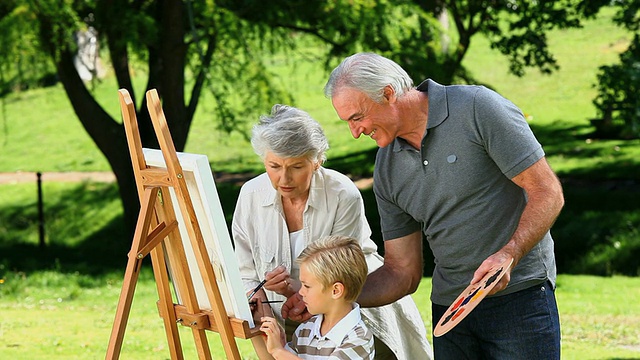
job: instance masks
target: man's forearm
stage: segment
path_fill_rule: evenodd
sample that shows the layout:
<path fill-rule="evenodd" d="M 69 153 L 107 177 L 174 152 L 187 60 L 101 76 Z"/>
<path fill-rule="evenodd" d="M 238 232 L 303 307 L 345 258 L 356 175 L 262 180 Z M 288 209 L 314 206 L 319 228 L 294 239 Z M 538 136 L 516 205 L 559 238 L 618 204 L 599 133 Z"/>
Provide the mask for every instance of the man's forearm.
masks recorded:
<path fill-rule="evenodd" d="M 516 263 L 530 251 L 544 236 L 549 230 L 557 218 L 564 204 L 564 200 L 560 183 L 557 178 L 552 172 L 544 160 L 543 163 L 533 165 L 542 168 L 536 170 L 537 176 L 525 177 L 513 180 L 519 185 L 524 188 L 527 193 L 527 204 L 520 219 L 518 226 L 515 231 L 510 240 L 502 249 L 512 255 Z M 543 179 L 540 179 L 540 173 L 544 174 Z"/>
<path fill-rule="evenodd" d="M 407 295 L 416 291 L 422 277 L 423 262 L 422 261 L 422 237 L 420 231 L 405 237 L 397 239 L 385 241 L 385 256 L 383 265 L 369 275 L 357 302 L 363 307 L 373 307 L 380 306 L 392 303 Z"/>

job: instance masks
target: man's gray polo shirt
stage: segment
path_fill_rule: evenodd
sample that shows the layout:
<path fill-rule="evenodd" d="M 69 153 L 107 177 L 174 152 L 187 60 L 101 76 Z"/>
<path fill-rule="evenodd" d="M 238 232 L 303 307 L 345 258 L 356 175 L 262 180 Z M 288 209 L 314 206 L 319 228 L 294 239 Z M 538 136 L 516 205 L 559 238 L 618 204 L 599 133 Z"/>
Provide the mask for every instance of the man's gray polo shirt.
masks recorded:
<path fill-rule="evenodd" d="M 476 269 L 486 258 L 504 246 L 515 230 L 526 203 L 525 191 L 509 180 L 542 158 L 544 153 L 520 110 L 512 103 L 493 91 L 481 86 L 443 86 L 428 79 L 417 88 L 421 91 L 428 91 L 429 101 L 428 124 L 421 151 L 416 150 L 402 139 L 398 138 L 388 146 L 378 150 L 374 174 L 374 187 L 380 215 L 384 240 L 395 239 L 422 230 L 435 257 L 431 300 L 436 304 L 448 306 L 470 282 Z M 509 287 L 498 295 L 511 293 L 542 282 L 548 278 L 555 284 L 556 273 L 552 238 L 549 233 L 520 262 L 512 272 Z"/>

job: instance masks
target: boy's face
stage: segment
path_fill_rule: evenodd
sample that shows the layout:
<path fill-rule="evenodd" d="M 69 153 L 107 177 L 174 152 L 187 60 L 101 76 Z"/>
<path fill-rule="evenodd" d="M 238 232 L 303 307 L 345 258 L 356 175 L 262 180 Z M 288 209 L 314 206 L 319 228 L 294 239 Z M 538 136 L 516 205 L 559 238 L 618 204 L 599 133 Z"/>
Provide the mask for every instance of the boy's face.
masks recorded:
<path fill-rule="evenodd" d="M 299 291 L 310 314 L 323 314 L 328 312 L 332 305 L 332 293 L 331 288 L 323 288 L 323 286 L 313 274 L 309 272 L 305 263 L 300 265 L 300 275 L 301 287 Z"/>

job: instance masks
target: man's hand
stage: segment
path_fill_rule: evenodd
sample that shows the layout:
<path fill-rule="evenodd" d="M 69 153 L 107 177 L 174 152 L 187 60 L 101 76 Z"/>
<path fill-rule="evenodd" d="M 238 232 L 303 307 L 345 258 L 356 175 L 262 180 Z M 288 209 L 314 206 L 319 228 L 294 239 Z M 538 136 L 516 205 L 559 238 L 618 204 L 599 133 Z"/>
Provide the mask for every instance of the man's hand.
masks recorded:
<path fill-rule="evenodd" d="M 500 265 L 506 261 L 514 258 L 506 252 L 499 251 L 486 259 L 475 272 L 470 284 L 474 284 L 482 280 L 483 277 L 493 268 Z M 515 264 L 513 264 L 506 272 L 499 281 L 489 293 L 488 295 L 494 294 L 506 288 L 510 280 L 510 274 L 512 269 Z"/>
<path fill-rule="evenodd" d="M 302 322 L 307 320 L 313 316 L 309 313 L 300 294 L 296 292 L 296 293 L 289 297 L 285 303 L 283 304 L 281 313 L 284 319 L 289 319 L 298 322 Z"/>

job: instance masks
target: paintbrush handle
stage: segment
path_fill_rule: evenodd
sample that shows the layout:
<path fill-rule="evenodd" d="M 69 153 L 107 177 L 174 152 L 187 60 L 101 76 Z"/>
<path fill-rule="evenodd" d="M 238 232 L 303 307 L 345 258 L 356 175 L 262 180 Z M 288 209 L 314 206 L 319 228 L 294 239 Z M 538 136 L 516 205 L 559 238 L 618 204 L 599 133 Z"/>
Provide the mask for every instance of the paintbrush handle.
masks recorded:
<path fill-rule="evenodd" d="M 263 287 L 267 280 L 265 278 L 264 280 L 260 282 L 258 286 L 254 289 L 248 297 L 247 299 L 249 300 Z"/>
<path fill-rule="evenodd" d="M 284 301 L 272 300 L 270 301 L 264 301 L 260 302 L 263 304 L 278 303 L 280 303 Z M 250 301 L 249 304 L 252 305 L 257 305 L 258 302 L 256 301 Z"/>

